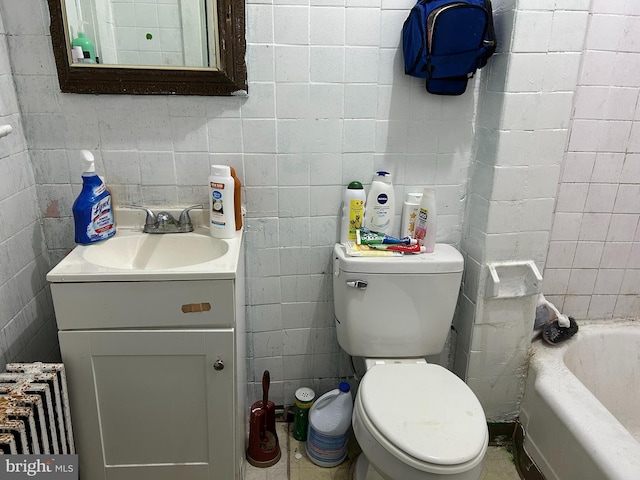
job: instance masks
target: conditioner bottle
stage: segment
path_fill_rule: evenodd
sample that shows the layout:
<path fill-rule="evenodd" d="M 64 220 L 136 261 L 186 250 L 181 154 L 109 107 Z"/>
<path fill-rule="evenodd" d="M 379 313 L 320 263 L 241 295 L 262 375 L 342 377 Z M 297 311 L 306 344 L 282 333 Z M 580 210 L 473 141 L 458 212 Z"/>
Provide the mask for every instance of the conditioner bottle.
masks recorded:
<path fill-rule="evenodd" d="M 408 193 L 403 206 L 401 230 L 400 237 L 404 237 L 415 238 L 415 227 L 419 208 L 423 194 L 421 193 Z"/>
<path fill-rule="evenodd" d="M 211 165 L 211 174 L 209 178 L 209 188 L 210 236 L 223 239 L 235 237 L 235 202 L 234 195 L 235 183 L 234 179 L 231 175 L 230 167 L 223 165 Z"/>
<path fill-rule="evenodd" d="M 423 194 L 418 213 L 415 236 L 420 245 L 424 246 L 427 253 L 432 253 L 435 247 L 437 223 L 436 206 L 436 197 L 435 190 L 429 188 L 425 188 Z"/>

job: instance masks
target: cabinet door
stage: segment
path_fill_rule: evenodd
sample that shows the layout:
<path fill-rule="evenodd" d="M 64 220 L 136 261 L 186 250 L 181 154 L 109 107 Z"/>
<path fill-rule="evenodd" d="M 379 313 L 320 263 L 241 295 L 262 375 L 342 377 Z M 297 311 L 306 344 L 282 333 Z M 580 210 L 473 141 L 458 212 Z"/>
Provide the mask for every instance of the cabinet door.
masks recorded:
<path fill-rule="evenodd" d="M 218 330 L 96 331 L 59 332 L 60 344 L 69 384 L 71 411 L 82 480 L 227 480 L 235 478 L 234 423 L 235 415 L 233 329 Z"/>

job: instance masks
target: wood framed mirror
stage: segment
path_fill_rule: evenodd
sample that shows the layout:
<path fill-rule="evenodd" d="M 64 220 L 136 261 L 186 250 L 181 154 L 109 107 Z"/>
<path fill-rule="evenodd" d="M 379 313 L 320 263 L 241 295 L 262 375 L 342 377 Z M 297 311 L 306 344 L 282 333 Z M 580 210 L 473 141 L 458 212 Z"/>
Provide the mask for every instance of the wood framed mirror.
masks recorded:
<path fill-rule="evenodd" d="M 215 62 L 210 66 L 136 65 L 129 65 L 94 63 L 76 63 L 72 54 L 72 42 L 64 0 L 48 0 L 51 19 L 50 31 L 61 91 L 68 93 L 106 94 L 217 95 L 247 95 L 247 75 L 245 59 L 246 48 L 245 31 L 245 7 L 244 0 L 219 0 L 207 3 L 215 6 L 215 12 L 209 12 L 210 17 L 215 19 L 215 42 Z"/>

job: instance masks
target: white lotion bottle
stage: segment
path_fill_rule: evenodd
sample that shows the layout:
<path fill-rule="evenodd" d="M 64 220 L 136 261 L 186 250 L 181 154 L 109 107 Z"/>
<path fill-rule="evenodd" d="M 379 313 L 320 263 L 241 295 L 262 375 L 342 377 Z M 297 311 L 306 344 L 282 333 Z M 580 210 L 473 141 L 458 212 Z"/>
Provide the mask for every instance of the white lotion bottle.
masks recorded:
<path fill-rule="evenodd" d="M 415 238 L 415 227 L 419 208 L 423 194 L 421 193 L 407 193 L 403 208 L 401 228 L 400 237 L 404 237 Z"/>
<path fill-rule="evenodd" d="M 209 177 L 209 202 L 210 224 L 210 236 L 222 239 L 234 238 L 235 234 L 235 205 L 234 193 L 235 181 L 231 174 L 230 167 L 225 165 L 211 165 L 211 173 Z"/>
<path fill-rule="evenodd" d="M 386 234 L 391 236 L 393 234 L 395 207 L 395 203 L 393 187 L 390 173 L 385 171 L 378 171 L 374 175 L 366 202 L 365 217 L 364 226 L 373 231 Z"/>
<path fill-rule="evenodd" d="M 415 237 L 420 245 L 424 246 L 426 253 L 432 253 L 435 248 L 437 224 L 436 203 L 436 195 L 435 190 L 425 187 L 419 209 L 415 231 Z"/>

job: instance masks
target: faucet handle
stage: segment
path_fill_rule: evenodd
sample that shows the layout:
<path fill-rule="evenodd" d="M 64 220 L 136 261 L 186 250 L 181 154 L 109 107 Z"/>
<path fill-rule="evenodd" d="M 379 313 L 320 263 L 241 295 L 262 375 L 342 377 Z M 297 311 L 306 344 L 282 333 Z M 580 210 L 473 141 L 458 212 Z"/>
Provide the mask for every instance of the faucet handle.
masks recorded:
<path fill-rule="evenodd" d="M 148 208 L 142 206 L 132 205 L 124 205 L 124 207 L 129 208 L 135 209 L 142 210 L 146 212 L 145 226 L 149 227 L 157 225 L 156 224 L 156 216 L 153 212 L 153 211 Z"/>
<path fill-rule="evenodd" d="M 171 225 L 175 224 L 175 219 L 171 213 L 164 211 L 160 211 L 156 216 L 156 222 L 159 228 L 160 227 L 166 227 L 167 225 Z"/>
<path fill-rule="evenodd" d="M 179 217 L 178 223 L 178 227 L 187 231 L 193 231 L 193 227 L 189 212 L 194 209 L 203 209 L 204 205 L 201 204 L 197 205 L 193 205 L 184 209 L 181 213 Z"/>

